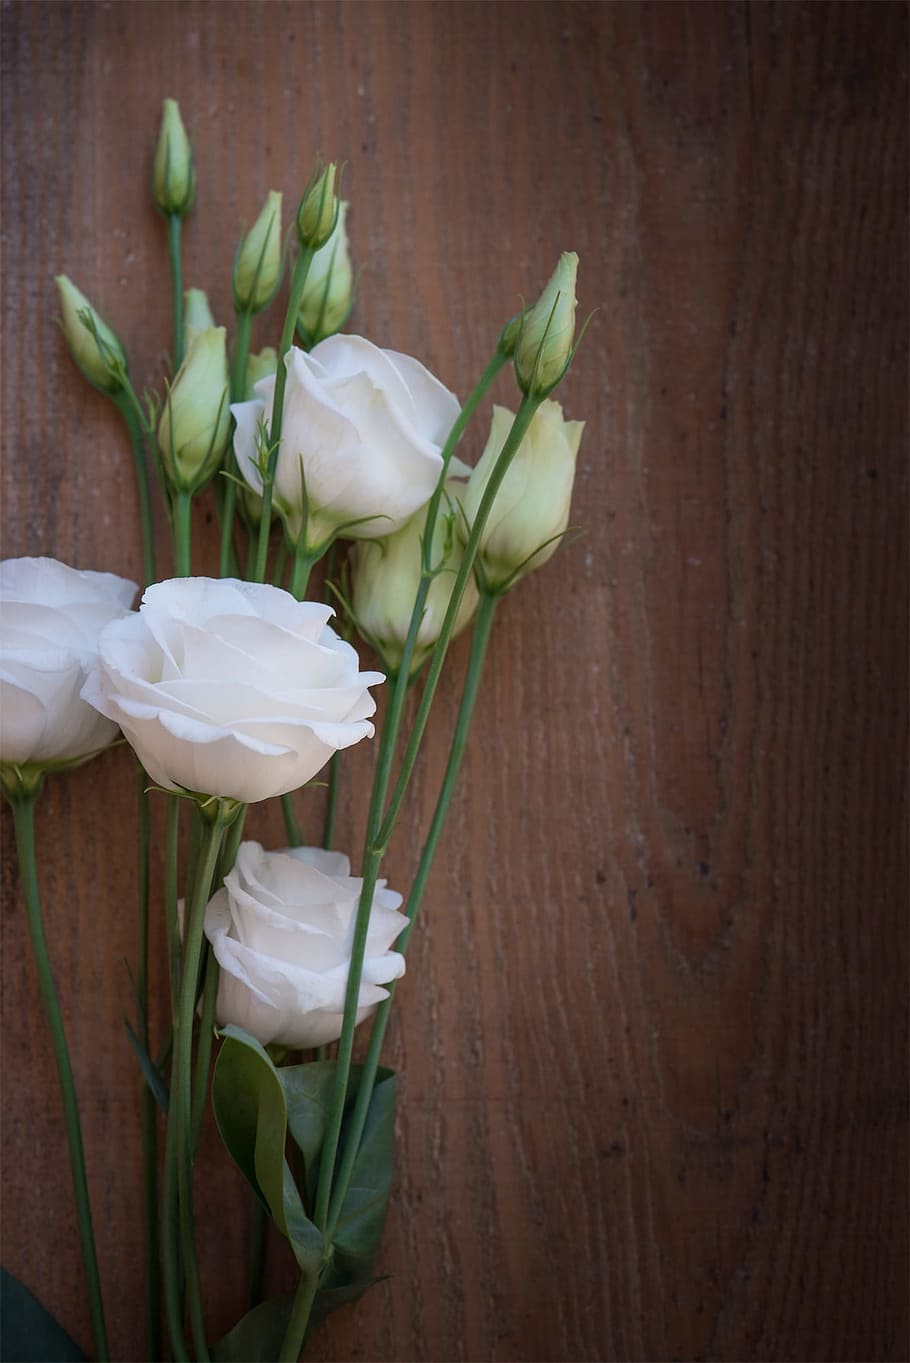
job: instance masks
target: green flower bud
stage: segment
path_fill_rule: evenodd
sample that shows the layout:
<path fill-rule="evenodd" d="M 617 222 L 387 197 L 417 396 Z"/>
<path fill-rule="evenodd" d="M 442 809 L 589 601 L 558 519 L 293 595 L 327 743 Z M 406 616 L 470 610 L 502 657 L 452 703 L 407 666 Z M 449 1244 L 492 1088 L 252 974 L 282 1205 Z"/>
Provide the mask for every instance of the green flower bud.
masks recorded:
<path fill-rule="evenodd" d="M 121 374 L 126 371 L 127 363 L 125 351 L 115 333 L 102 319 L 79 289 L 64 274 L 55 278 L 62 311 L 62 329 L 74 359 L 85 377 L 96 387 L 110 395 L 122 390 Z"/>
<path fill-rule="evenodd" d="M 298 240 L 303 248 L 317 249 L 326 243 L 334 229 L 338 211 L 338 201 L 335 192 L 337 169 L 334 163 L 329 163 L 322 172 L 312 178 L 303 195 L 297 212 L 296 225 Z"/>
<path fill-rule="evenodd" d="M 498 344 L 499 351 L 507 357 L 512 357 L 521 332 L 523 316 L 520 312 L 508 322 L 501 332 Z"/>
<path fill-rule="evenodd" d="M 584 423 L 565 421 L 560 403 L 545 399 L 538 408 L 498 490 L 485 525 L 478 552 L 478 561 L 482 575 L 492 589 L 512 584 L 528 572 L 543 565 L 553 555 L 568 524 L 576 461 Z M 489 439 L 461 500 L 465 518 L 459 518 L 459 530 L 464 538 L 474 520 L 487 483 L 513 423 L 513 413 L 495 405 Z"/>
<path fill-rule="evenodd" d="M 233 272 L 233 289 L 235 305 L 240 312 L 258 312 L 270 302 L 279 286 L 283 269 L 281 234 L 282 193 L 270 190 L 268 197 L 256 221 L 239 246 Z"/>
<path fill-rule="evenodd" d="M 297 322 L 298 328 L 307 345 L 311 347 L 342 328 L 351 310 L 353 291 L 353 276 L 346 229 L 346 218 L 349 206 L 348 201 L 340 201 L 337 222 L 327 242 L 315 252 L 308 271 Z"/>
<path fill-rule="evenodd" d="M 157 208 L 165 215 L 183 217 L 188 213 L 193 203 L 196 179 L 191 147 L 183 123 L 177 102 L 172 99 L 164 99 L 162 119 L 154 157 L 152 193 Z"/>
<path fill-rule="evenodd" d="M 196 492 L 206 483 L 216 470 L 227 443 L 230 428 L 229 381 L 225 327 L 207 328 L 198 334 L 187 353 L 164 403 L 157 436 L 166 473 L 171 483 L 181 491 Z"/>
<path fill-rule="evenodd" d="M 244 400 L 248 401 L 257 397 L 253 387 L 260 379 L 274 375 L 277 371 L 278 363 L 277 350 L 273 347 L 266 347 L 257 354 L 249 355 L 247 361 Z"/>
<path fill-rule="evenodd" d="M 424 506 L 399 531 L 381 540 L 357 541 L 352 548 L 352 602 L 356 621 L 369 641 L 377 647 L 386 666 L 396 671 L 400 666 L 422 570 L 422 541 L 427 511 Z M 412 675 L 419 668 L 437 643 L 462 557 L 462 546 L 455 526 L 443 503 L 435 524 L 431 564 L 441 568 L 431 582 L 411 664 Z M 475 611 L 479 596 L 472 576 L 465 591 L 455 622 L 453 637 L 467 625 Z M 448 479 L 446 489 L 453 503 L 465 494 L 465 484 Z"/>
<path fill-rule="evenodd" d="M 574 338 L 576 300 L 575 291 L 578 257 L 573 251 L 562 254 L 553 275 L 536 304 L 523 314 L 520 331 L 515 348 L 515 367 L 519 386 L 525 394 L 547 395 L 560 380 L 571 357 Z"/>
<path fill-rule="evenodd" d="M 190 289 L 184 293 L 184 353 L 189 349 L 198 334 L 207 329 L 215 328 L 215 323 L 205 291 L 198 289 Z"/>

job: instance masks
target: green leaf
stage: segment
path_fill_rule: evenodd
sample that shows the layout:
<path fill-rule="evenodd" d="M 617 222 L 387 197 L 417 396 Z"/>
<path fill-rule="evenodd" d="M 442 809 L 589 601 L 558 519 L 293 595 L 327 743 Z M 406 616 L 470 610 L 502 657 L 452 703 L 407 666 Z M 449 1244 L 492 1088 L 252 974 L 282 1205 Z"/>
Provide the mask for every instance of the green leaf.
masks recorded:
<path fill-rule="evenodd" d="M 169 1090 L 157 1068 L 136 1034 L 128 1019 L 124 1018 L 124 1023 L 131 1046 L 138 1059 L 142 1074 L 158 1105 L 164 1113 L 168 1114 L 169 1104 Z"/>
<path fill-rule="evenodd" d="M 213 1076 L 212 1094 L 217 1126 L 227 1149 L 271 1215 L 278 1229 L 288 1238 L 303 1273 L 318 1273 L 321 1264 L 323 1237 L 307 1216 L 285 1156 L 287 1129 L 287 1108 L 280 1076 L 264 1048 L 245 1030 L 231 1025 L 223 1029 L 223 1042 Z"/>
<path fill-rule="evenodd" d="M 0 1269 L 0 1357 L 7 1363 L 85 1363 L 85 1355 L 69 1335 L 47 1311 L 26 1287 L 4 1269 Z"/>
<path fill-rule="evenodd" d="M 304 1197 L 308 1208 L 314 1208 L 318 1178 L 319 1158 L 324 1140 L 335 1079 L 336 1065 L 335 1061 L 317 1061 L 294 1066 L 283 1067 L 277 1071 L 285 1093 L 288 1123 L 292 1137 L 303 1158 L 305 1177 Z M 352 1080 L 359 1081 L 359 1075 L 352 1074 Z"/>
<path fill-rule="evenodd" d="M 268 1363 L 278 1358 L 293 1307 L 293 1294 L 286 1294 L 261 1303 L 243 1316 L 233 1329 L 212 1347 L 211 1356 L 215 1363 Z"/>
<path fill-rule="evenodd" d="M 317 1325 L 335 1310 L 358 1299 L 372 1286 L 388 1279 L 391 1275 L 383 1274 L 378 1276 L 365 1278 L 341 1287 L 320 1289 L 315 1299 L 308 1324 L 307 1339 Z"/>

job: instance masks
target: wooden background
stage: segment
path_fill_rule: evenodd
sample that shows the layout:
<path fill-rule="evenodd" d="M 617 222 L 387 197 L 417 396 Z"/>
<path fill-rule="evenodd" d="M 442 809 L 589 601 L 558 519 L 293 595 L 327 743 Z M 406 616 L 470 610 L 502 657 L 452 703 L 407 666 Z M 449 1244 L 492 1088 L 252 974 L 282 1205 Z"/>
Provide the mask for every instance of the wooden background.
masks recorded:
<path fill-rule="evenodd" d="M 413 951 L 389 1050 L 402 1072 L 397 1179 L 381 1265 L 392 1277 L 320 1330 L 311 1357 L 328 1360 L 907 1359 L 907 993 L 906 722 L 907 12 L 902 4 L 443 3 L 12 3 L 3 5 L 3 550 L 140 576 L 139 534 L 131 464 L 115 412 L 81 381 L 54 327 L 53 273 L 68 271 L 121 334 L 140 384 L 159 381 L 170 328 L 164 233 L 146 192 L 161 98 L 178 96 L 198 158 L 199 202 L 186 231 L 186 283 L 207 285 L 218 317 L 228 321 L 233 246 L 272 186 L 293 206 L 316 153 L 345 160 L 355 262 L 368 265 L 352 329 L 420 357 L 464 396 L 520 297 L 537 293 L 562 248 L 580 252 L 580 310 L 599 309 L 562 395 L 569 416 L 586 420 L 572 517 L 585 534 L 518 589 L 502 611 L 461 787 Z M 42 881 L 80 1091 L 115 1358 L 136 1360 L 142 1351 L 138 1080 L 120 1019 L 131 1003 L 124 959 L 134 957 L 133 767 L 122 750 L 50 785 L 41 812 Z M 87 1345 L 88 1331 L 59 1103 L 25 932 L 4 810 L 3 1259 Z M 205 1293 L 214 1334 L 241 1313 L 249 1201 L 210 1132 L 198 1192 Z M 461 642 L 388 871 L 392 885 L 406 887 L 440 775 L 466 651 Z M 345 761 L 340 840 L 358 846 L 372 755 L 365 745 Z M 276 813 L 259 809 L 249 826 L 274 846 L 282 837 Z M 211 568 L 214 528 L 200 511 L 198 565 Z M 289 1283 L 288 1255 L 272 1244 L 271 1283 Z M 279 318 L 259 323 L 256 343 L 275 342 Z"/>

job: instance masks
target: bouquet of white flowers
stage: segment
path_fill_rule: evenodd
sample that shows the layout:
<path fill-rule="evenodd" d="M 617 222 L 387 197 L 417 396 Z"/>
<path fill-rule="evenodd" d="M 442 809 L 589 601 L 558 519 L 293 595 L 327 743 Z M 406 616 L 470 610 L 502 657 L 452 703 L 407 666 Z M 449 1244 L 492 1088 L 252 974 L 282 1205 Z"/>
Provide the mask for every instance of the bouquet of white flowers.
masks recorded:
<path fill-rule="evenodd" d="M 174 300 L 173 366 L 160 392 L 136 393 L 119 336 L 66 277 L 58 278 L 63 334 L 84 376 L 119 409 L 131 440 L 139 493 L 146 582 L 136 611 L 136 584 L 107 572 L 79 572 L 48 558 L 14 559 L 0 566 L 0 778 L 13 812 L 27 917 L 60 1076 L 97 1359 L 110 1358 L 73 1078 L 42 926 L 34 815 L 45 778 L 95 757 L 121 734 L 140 764 L 137 1017 L 128 1032 L 143 1078 L 147 1236 L 148 1358 L 162 1358 L 161 1301 L 172 1358 L 298 1360 L 313 1323 L 372 1284 L 392 1178 L 395 1076 L 379 1064 L 388 1017 L 462 760 L 495 612 L 506 592 L 552 556 L 566 531 L 581 430 L 551 397 L 575 355 L 576 256 L 564 253 L 538 300 L 503 326 L 488 365 L 464 405 L 419 360 L 340 332 L 352 311 L 354 282 L 336 166 L 318 168 L 298 201 L 288 300 L 275 348 L 250 355 L 251 319 L 277 298 L 285 271 L 281 194 L 273 191 L 237 251 L 233 272 L 235 324 L 231 346 L 201 290 L 182 291 L 181 226 L 196 197 L 196 170 L 178 106 L 167 99 L 154 160 L 153 194 L 167 225 Z M 210 1098 L 221 1137 L 256 1199 L 249 1308 L 226 1337 L 211 1341 L 201 1303 L 193 1221 L 193 1173 L 202 1118 Z M 451 640 L 470 626 L 471 648 L 447 766 L 413 884 L 405 894 L 388 888 L 380 873 L 419 754 Z M 388 691 L 359 865 L 333 845 L 337 763 L 343 750 L 374 735 L 375 686 Z M 496 375 L 511 361 L 517 381 L 517 410 L 495 407 L 487 446 L 474 470 L 455 459 L 455 449 Z M 287 1240 L 300 1272 L 295 1295 L 261 1301 L 262 1238 L 269 1218 Z M 220 578 L 192 576 L 191 503 L 204 491 L 213 496 L 220 524 Z M 171 994 L 168 1035 L 153 1037 L 149 1019 L 149 935 L 160 922 L 166 934 Z M 328 766 L 324 846 L 304 846 L 293 795 Z M 288 845 L 275 851 L 242 838 L 247 805 L 282 801 Z M 163 904 L 149 902 L 149 801 L 167 800 Z M 162 498 L 172 532 L 173 577 L 157 580 L 152 494 Z M 306 599 L 311 568 L 326 555 L 331 605 Z M 372 1027 L 363 1064 L 352 1063 L 355 1028 Z M 351 641 L 357 633 L 383 668 L 365 670 Z M 403 737 L 404 703 L 412 687 L 419 693 L 410 732 Z M 162 1187 L 158 1190 L 159 1125 L 165 1129 Z"/>

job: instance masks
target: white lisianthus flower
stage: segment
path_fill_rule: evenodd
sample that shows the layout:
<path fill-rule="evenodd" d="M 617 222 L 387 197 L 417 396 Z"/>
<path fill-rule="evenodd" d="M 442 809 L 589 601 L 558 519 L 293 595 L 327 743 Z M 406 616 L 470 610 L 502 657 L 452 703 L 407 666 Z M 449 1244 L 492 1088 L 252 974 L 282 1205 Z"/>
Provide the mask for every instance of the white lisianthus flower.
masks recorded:
<path fill-rule="evenodd" d="M 351 310 L 354 281 L 346 225 L 349 202 L 342 200 L 339 204 L 338 217 L 334 230 L 326 243 L 314 253 L 307 275 L 298 315 L 298 326 L 307 344 L 312 345 L 339 331 L 344 324 Z"/>
<path fill-rule="evenodd" d="M 389 667 L 399 670 L 422 572 L 422 542 L 427 514 L 422 509 L 393 535 L 381 540 L 360 542 L 354 548 L 352 559 L 352 601 L 355 622 Z M 456 509 L 454 516 L 442 502 L 434 529 L 431 564 L 440 569 L 430 583 L 412 657 L 411 672 L 418 670 L 438 640 L 462 558 L 462 544 L 456 523 L 457 501 L 465 496 L 466 484 L 451 478 L 446 483 L 446 494 Z M 480 597 L 472 575 L 468 582 L 456 617 L 452 638 L 470 622 Z"/>
<path fill-rule="evenodd" d="M 543 565 L 555 552 L 568 525 L 577 454 L 585 422 L 565 421 L 560 403 L 545 399 L 535 414 L 497 492 L 480 541 L 478 562 L 488 584 L 494 589 Z M 491 474 L 514 421 L 512 412 L 494 405 L 490 436 L 461 501 L 465 517 L 458 519 L 463 538 L 472 525 Z"/>
<path fill-rule="evenodd" d="M 335 335 L 319 343 L 310 354 L 293 347 L 285 357 L 287 380 L 273 498 L 294 542 L 305 532 L 308 551 L 319 548 L 343 527 L 346 538 L 379 538 L 394 532 L 430 498 L 442 469 L 441 449 L 460 411 L 457 399 L 415 358 L 379 348 L 359 336 Z M 237 423 L 233 444 L 240 473 L 260 496 L 262 485 L 259 469 L 263 432 L 271 421 L 275 382 L 272 376 L 257 383 L 255 400 L 231 406 Z"/>
<path fill-rule="evenodd" d="M 356 915 L 362 880 L 350 876 L 350 860 L 340 853 L 305 847 L 267 853 L 257 842 L 243 842 L 234 867 L 205 910 L 205 931 L 221 969 L 216 1009 L 218 1025 L 239 1024 L 264 1045 L 275 1043 L 295 1048 L 311 1048 L 340 1038 Z M 359 1000 L 358 1023 L 389 993 L 383 986 L 404 974 L 405 958 L 390 949 L 408 921 L 397 909 L 403 898 L 379 881 L 373 897 Z"/>
<path fill-rule="evenodd" d="M 96 658 L 100 632 L 109 622 L 127 615 L 137 589 L 136 583 L 108 573 L 76 570 L 50 558 L 19 558 L 0 563 L 0 763 L 33 764 L 47 769 L 75 764 L 105 747 L 116 737 L 118 726 L 80 698 L 81 689 Z"/>
<path fill-rule="evenodd" d="M 310 780 L 336 751 L 372 735 L 375 704 L 367 688 L 385 679 L 379 672 L 360 672 L 356 651 L 329 628 L 330 606 L 296 601 L 290 594 L 272 586 L 229 579 L 185 578 L 157 583 L 146 590 L 138 614 L 113 624 L 100 635 L 98 663 L 84 686 L 83 697 L 121 727 L 153 781 L 162 786 L 251 803 L 290 792 Z"/>

